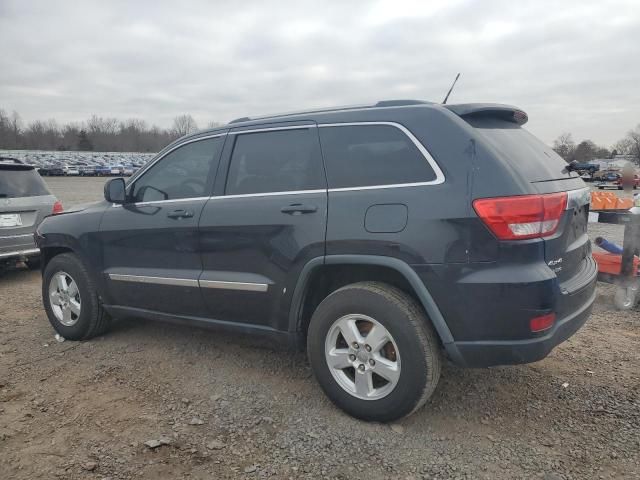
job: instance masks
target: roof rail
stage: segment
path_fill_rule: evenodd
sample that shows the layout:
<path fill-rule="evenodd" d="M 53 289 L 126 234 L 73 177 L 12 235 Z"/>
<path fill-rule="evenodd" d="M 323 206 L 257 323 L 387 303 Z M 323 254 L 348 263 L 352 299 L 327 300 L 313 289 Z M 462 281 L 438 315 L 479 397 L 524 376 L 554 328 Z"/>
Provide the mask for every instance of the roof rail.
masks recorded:
<path fill-rule="evenodd" d="M 415 105 L 424 104 L 430 104 L 431 102 L 416 100 L 387 100 L 385 101 L 380 101 L 374 104 L 365 104 L 346 106 L 313 109 L 301 111 L 297 111 L 275 114 L 253 117 L 243 117 L 235 119 L 228 123 L 231 124 L 255 120 L 298 115 L 320 113 L 325 113 L 360 109 L 386 107 Z"/>
<path fill-rule="evenodd" d="M 238 123 L 248 121 L 252 120 L 250 119 L 252 118 L 248 117 L 244 116 L 246 117 L 241 117 L 233 120 L 229 122 L 229 124 Z"/>
<path fill-rule="evenodd" d="M 425 104 L 430 104 L 434 102 L 423 101 L 419 100 L 412 100 L 408 99 L 406 100 L 386 100 L 377 102 L 373 107 L 386 107 L 401 106 L 405 106 Z"/>

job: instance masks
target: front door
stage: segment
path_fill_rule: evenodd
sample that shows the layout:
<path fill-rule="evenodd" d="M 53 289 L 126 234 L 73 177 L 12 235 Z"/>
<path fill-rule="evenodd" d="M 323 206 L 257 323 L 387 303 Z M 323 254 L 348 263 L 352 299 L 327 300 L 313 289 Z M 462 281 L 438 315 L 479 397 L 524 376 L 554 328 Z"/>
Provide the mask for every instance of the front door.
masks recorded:
<path fill-rule="evenodd" d="M 203 268 L 200 284 L 203 297 L 212 318 L 286 331 L 288 309 L 298 276 L 305 263 L 313 257 L 323 257 L 327 212 L 327 190 L 316 125 L 308 122 L 300 125 L 269 125 L 269 128 L 237 129 L 229 132 L 220 171 L 226 173 L 216 181 L 216 194 L 206 203 L 201 217 L 200 228 Z"/>
<path fill-rule="evenodd" d="M 184 143 L 171 150 L 127 186 L 127 203 L 107 209 L 101 223 L 100 234 L 106 280 L 110 302 L 118 306 L 156 311 L 164 313 L 201 316 L 205 310 L 199 290 L 198 279 L 202 270 L 198 234 L 198 221 L 210 194 L 225 138 L 223 134 Z"/>

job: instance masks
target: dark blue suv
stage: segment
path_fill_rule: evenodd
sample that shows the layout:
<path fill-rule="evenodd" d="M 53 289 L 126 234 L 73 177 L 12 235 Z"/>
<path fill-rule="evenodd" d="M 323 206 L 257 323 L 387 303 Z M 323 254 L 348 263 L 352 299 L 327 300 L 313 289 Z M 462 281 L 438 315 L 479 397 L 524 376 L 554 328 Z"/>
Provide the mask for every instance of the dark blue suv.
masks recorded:
<path fill-rule="evenodd" d="M 409 414 L 424 404 L 437 386 L 443 357 L 467 368 L 538 361 L 578 330 L 588 318 L 595 295 L 596 269 L 586 231 L 590 196 L 582 181 L 557 154 L 522 128 L 528 116 L 514 107 L 488 104 L 445 105 L 416 101 L 387 101 L 371 105 L 240 120 L 176 140 L 125 183 L 120 177 L 105 184 L 105 201 L 46 219 L 35 234 L 43 256 L 43 302 L 54 329 L 69 340 L 86 339 L 106 331 L 112 318 L 143 317 L 259 335 L 295 348 L 306 348 L 313 373 L 328 396 L 351 415 L 368 420 L 389 421 Z"/>

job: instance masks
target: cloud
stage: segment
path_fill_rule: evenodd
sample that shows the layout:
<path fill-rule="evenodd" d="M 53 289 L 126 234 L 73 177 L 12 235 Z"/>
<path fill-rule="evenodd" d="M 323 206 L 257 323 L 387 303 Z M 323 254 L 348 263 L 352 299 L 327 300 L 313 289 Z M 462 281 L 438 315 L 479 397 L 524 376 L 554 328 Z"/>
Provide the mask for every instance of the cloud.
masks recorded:
<path fill-rule="evenodd" d="M 19 111 L 25 119 L 54 118 L 64 122 L 84 120 L 93 113 L 111 117 L 138 117 L 165 127 L 177 113 L 190 112 L 202 126 L 211 120 L 228 121 L 237 117 L 323 106 L 366 103 L 389 98 L 416 98 L 441 101 L 457 71 L 463 74 L 449 102 L 495 102 L 515 104 L 529 113 L 531 131 L 549 143 L 563 130 L 608 146 L 640 121 L 640 82 L 639 47 L 640 11 L 635 1 L 581 2 L 443 1 L 343 2 L 339 1 L 237 2 L 189 2 L 179 7 L 173 2 L 150 1 L 74 2 L 4 0 L 0 6 L 0 108 Z"/>

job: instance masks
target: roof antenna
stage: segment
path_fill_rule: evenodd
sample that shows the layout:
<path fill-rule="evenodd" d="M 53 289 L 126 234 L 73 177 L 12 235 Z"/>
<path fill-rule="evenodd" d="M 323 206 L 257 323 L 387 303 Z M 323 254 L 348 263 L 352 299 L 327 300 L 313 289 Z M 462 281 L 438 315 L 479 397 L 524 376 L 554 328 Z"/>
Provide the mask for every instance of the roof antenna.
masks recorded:
<path fill-rule="evenodd" d="M 446 104 L 449 97 L 456 83 L 460 76 L 460 73 L 458 73 L 455 78 L 452 85 L 442 103 L 442 104 Z"/>

